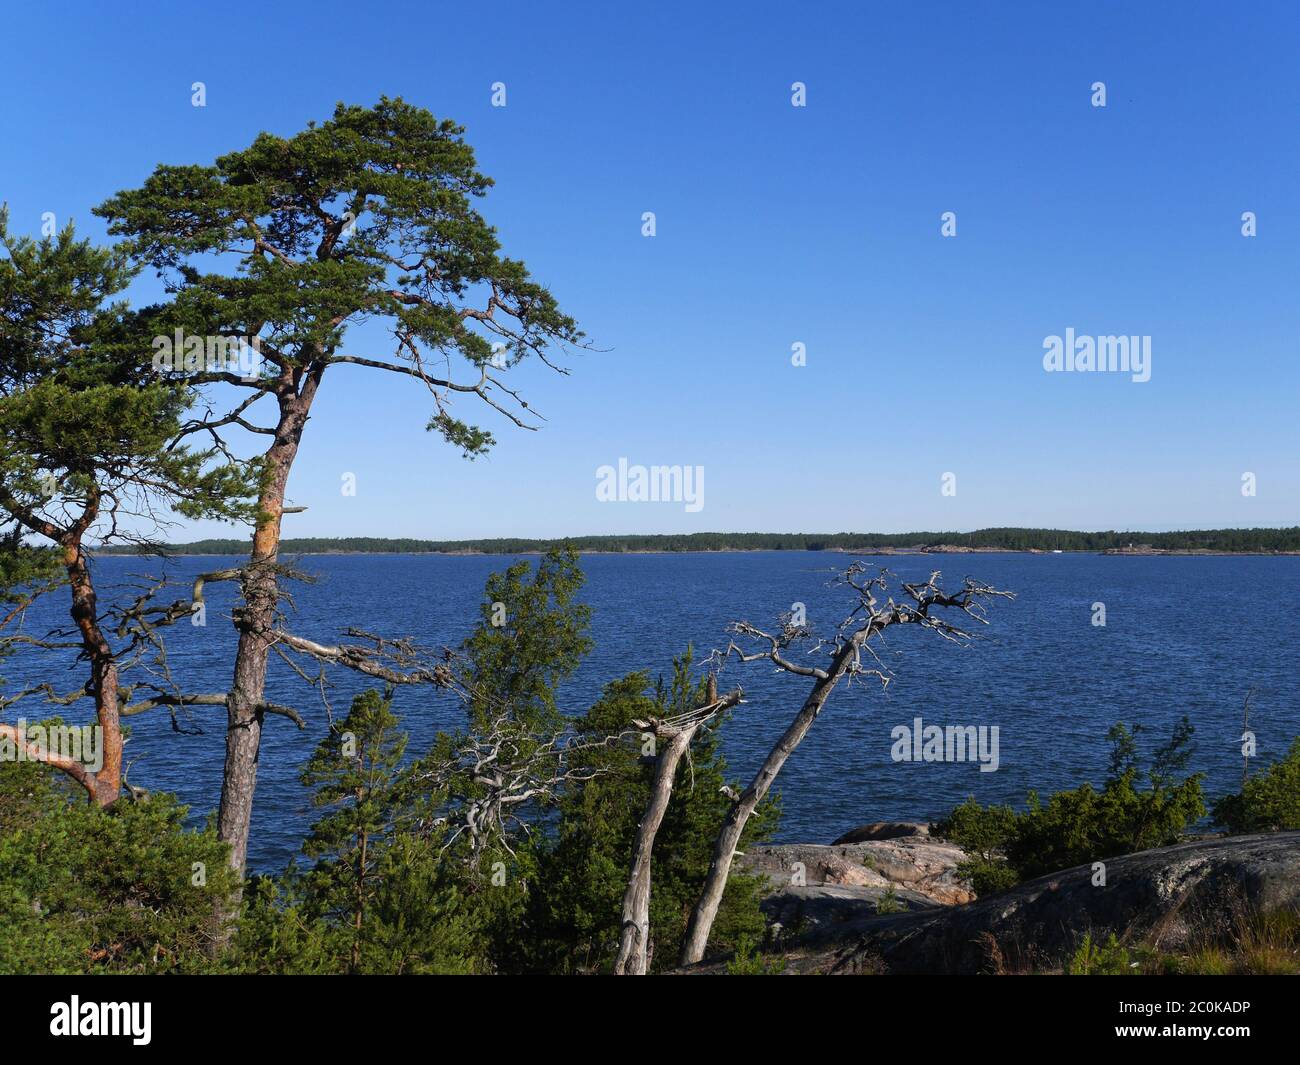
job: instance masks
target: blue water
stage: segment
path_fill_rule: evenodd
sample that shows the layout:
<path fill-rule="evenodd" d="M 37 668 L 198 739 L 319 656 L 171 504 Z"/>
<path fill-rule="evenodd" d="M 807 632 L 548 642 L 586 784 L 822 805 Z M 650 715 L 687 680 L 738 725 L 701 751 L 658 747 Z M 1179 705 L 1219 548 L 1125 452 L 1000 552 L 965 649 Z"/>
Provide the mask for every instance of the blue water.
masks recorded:
<path fill-rule="evenodd" d="M 1173 722 L 1185 712 L 1198 729 L 1193 769 L 1205 772 L 1211 796 L 1232 789 L 1240 779 L 1241 700 L 1254 687 L 1251 717 L 1262 762 L 1281 755 L 1300 729 L 1300 704 L 1291 673 L 1300 632 L 1293 601 L 1299 558 L 989 554 L 882 558 L 901 579 L 922 579 L 937 565 L 954 584 L 967 574 L 1018 593 L 1016 601 L 995 603 L 980 640 L 964 649 L 908 627 L 894 628 L 881 652 L 896 676 L 885 692 L 873 680 L 838 690 L 777 781 L 784 805 L 783 841 L 824 842 L 868 820 L 935 818 L 972 793 L 982 801 L 1022 801 L 1027 789 L 1051 790 L 1102 777 L 1106 760 L 1105 730 L 1118 719 L 1146 725 L 1148 745 L 1166 737 Z M 566 710 L 584 711 L 605 683 L 637 668 L 668 673 L 672 656 L 693 642 L 699 658 L 726 642 L 728 622 L 745 618 L 763 627 L 796 602 L 806 603 L 809 623 L 828 633 L 850 604 L 828 581 L 849 558 L 828 553 L 750 553 L 585 556 L 585 601 L 592 606 L 595 649 L 561 696 Z M 349 625 L 438 646 L 459 643 L 473 622 L 486 576 L 513 561 L 503 556 L 309 556 L 298 561 L 317 583 L 295 585 L 292 630 L 331 643 Z M 326 727 L 321 698 L 273 656 L 267 698 L 297 707 L 310 724 L 302 733 L 285 718 L 271 717 L 264 733 L 250 851 L 253 868 L 279 869 L 295 851 L 312 815 L 297 773 Z M 218 803 L 224 739 L 224 708 L 195 708 L 184 721 L 202 735 L 176 734 L 164 710 L 133 717 L 127 750 L 132 784 L 177 792 L 200 818 Z M 745 783 L 797 709 L 809 683 L 761 664 L 731 663 L 721 677 L 724 687 L 743 686 L 747 700 L 725 728 L 723 744 L 734 778 Z M 207 627 L 177 626 L 168 634 L 173 673 L 187 691 L 225 691 L 235 640 L 228 618 L 234 590 L 224 583 L 209 589 Z M 975 763 L 894 763 L 890 730 L 918 716 L 928 724 L 999 726 L 1000 770 L 983 774 Z M 448 693 L 411 688 L 396 701 L 417 751 L 439 730 L 462 723 L 461 704 Z M 11 686 L 38 676 L 68 690 L 84 681 L 83 666 L 64 673 L 22 652 L 3 665 Z M 107 556 L 96 563 L 103 600 L 161 563 Z M 54 597 L 28 613 L 25 628 L 39 633 L 66 621 L 64 599 Z M 228 560 L 188 557 L 168 563 L 169 576 L 181 582 Z M 361 679 L 339 669 L 329 698 L 341 715 Z M 7 713 L 36 718 L 40 704 L 30 699 Z M 1107 626 L 1092 625 L 1092 603 L 1105 603 Z"/>

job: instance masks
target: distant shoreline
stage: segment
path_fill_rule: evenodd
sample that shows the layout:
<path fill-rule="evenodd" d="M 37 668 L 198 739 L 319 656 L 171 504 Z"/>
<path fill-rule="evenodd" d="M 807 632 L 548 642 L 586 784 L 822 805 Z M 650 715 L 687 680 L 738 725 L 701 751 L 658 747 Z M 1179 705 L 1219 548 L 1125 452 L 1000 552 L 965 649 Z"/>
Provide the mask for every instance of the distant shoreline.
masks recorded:
<path fill-rule="evenodd" d="M 1173 549 L 1128 550 L 1124 549 L 1034 549 L 987 547 L 978 548 L 944 547 L 907 549 L 891 548 L 855 548 L 793 549 L 724 547 L 720 548 L 654 549 L 578 549 L 578 555 L 620 556 L 636 555 L 749 554 L 760 553 L 850 555 L 866 557 L 909 557 L 977 554 L 1066 555 L 1092 555 L 1125 558 L 1158 557 L 1300 557 L 1300 550 L 1253 550 Z M 302 550 L 282 545 L 280 554 L 308 557 L 384 555 L 414 557 L 423 555 L 445 557 L 486 557 L 543 555 L 549 548 L 432 550 L 392 549 L 344 549 Z M 248 553 L 246 549 L 191 551 L 178 547 L 152 551 L 94 550 L 90 554 L 97 557 L 157 557 L 160 553 L 170 558 L 239 557 Z"/>
<path fill-rule="evenodd" d="M 700 532 L 676 534 L 636 534 L 590 535 L 555 538 L 527 537 L 490 537 L 455 540 L 439 540 L 408 537 L 287 537 L 279 542 L 281 555 L 362 554 L 525 555 L 565 546 L 585 555 L 617 554 L 723 553 L 765 551 L 821 552 L 875 556 L 934 554 L 1025 553 L 1085 553 L 1127 556 L 1180 555 L 1300 555 L 1300 526 L 1283 528 L 1216 529 L 1161 532 L 1123 531 L 1093 531 L 1000 527 L 969 531 L 853 532 L 820 533 Z M 247 555 L 251 544 L 243 538 L 216 537 L 169 545 L 109 544 L 96 549 L 97 554 Z"/>

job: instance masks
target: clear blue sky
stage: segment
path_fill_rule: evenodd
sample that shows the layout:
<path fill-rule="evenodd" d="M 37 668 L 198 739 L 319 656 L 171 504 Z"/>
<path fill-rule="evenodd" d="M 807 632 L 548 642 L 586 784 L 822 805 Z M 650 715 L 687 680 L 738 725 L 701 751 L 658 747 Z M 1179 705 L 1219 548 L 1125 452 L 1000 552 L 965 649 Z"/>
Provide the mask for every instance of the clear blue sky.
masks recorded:
<path fill-rule="evenodd" d="M 36 231 L 46 210 L 102 235 L 89 209 L 116 190 L 140 183 L 157 163 L 208 162 L 266 130 L 289 135 L 345 102 L 397 95 L 461 122 L 495 188 L 482 206 L 511 255 L 524 258 L 603 351 L 575 359 L 569 379 L 532 366 L 515 375 L 548 424 L 535 435 L 485 417 L 501 441 L 490 457 L 468 464 L 424 430 L 428 397 L 395 377 L 341 367 L 328 376 L 289 491 L 308 512 L 287 520 L 286 535 L 398 535 L 434 538 L 710 530 L 839 531 L 1030 525 L 1093 529 L 1281 525 L 1299 522 L 1300 8 L 1293 4 L 533 4 L 316 3 L 130 4 L 10 9 L 0 79 L 0 191 L 17 230 Z M 597 503 L 594 470 L 625 455 L 631 463 L 703 465 L 706 506 Z M 1152 336 L 1152 379 L 1043 372 L 1043 339 L 1065 332 Z M 807 107 L 790 106 L 791 82 L 807 83 Z M 1241 236 L 1241 212 L 1257 213 L 1258 237 Z M 957 213 L 957 237 L 940 237 L 942 212 Z M 207 83 L 207 107 L 191 107 L 191 82 Z M 658 236 L 641 237 L 642 212 L 657 213 Z M 508 107 L 490 106 L 494 81 L 507 83 Z M 1092 82 L 1106 82 L 1107 107 L 1091 107 Z M 808 366 L 791 366 L 792 343 L 807 344 Z M 358 475 L 356 498 L 340 494 L 342 473 Z M 957 474 L 957 496 L 940 495 L 942 473 Z M 1254 499 L 1239 491 L 1244 471 L 1259 478 Z"/>

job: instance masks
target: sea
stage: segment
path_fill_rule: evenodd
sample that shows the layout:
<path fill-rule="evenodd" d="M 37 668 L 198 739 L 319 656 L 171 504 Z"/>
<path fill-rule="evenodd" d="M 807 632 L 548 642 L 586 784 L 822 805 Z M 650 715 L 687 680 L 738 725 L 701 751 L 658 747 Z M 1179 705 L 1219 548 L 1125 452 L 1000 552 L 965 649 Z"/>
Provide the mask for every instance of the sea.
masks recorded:
<path fill-rule="evenodd" d="M 897 582 L 927 579 L 935 568 L 953 588 L 967 575 L 1015 594 L 1014 600 L 996 600 L 970 642 L 958 645 L 912 626 L 894 626 L 877 649 L 890 683 L 869 676 L 839 687 L 776 781 L 783 808 L 780 842 L 826 843 L 864 822 L 938 819 L 967 797 L 1020 805 L 1032 788 L 1044 793 L 1104 778 L 1109 750 L 1105 733 L 1118 721 L 1140 726 L 1139 743 L 1148 754 L 1185 714 L 1196 728 L 1190 770 L 1202 773 L 1211 798 L 1238 788 L 1243 770 L 1243 706 L 1249 695 L 1249 726 L 1258 747 L 1251 771 L 1282 755 L 1300 730 L 1300 700 L 1295 679 L 1300 620 L 1295 601 L 1300 558 L 1256 556 L 1107 556 L 1078 553 L 978 553 L 865 558 L 870 565 L 887 567 Z M 740 552 L 585 555 L 582 600 L 591 606 L 594 648 L 559 694 L 566 713 L 583 713 L 609 682 L 634 671 L 670 676 L 673 657 L 691 647 L 699 666 L 731 640 L 730 626 L 742 620 L 769 630 L 799 605 L 816 636 L 830 638 L 856 600 L 835 578 L 856 556 L 830 552 Z M 516 560 L 506 555 L 306 555 L 292 561 L 312 580 L 294 583 L 286 621 L 294 633 L 336 643 L 350 626 L 432 647 L 458 647 L 476 621 L 486 578 Z M 266 698 L 296 708 L 308 724 L 304 731 L 283 717 L 268 717 L 262 745 L 250 849 L 251 868 L 277 872 L 293 857 L 315 814 L 298 774 L 329 722 L 326 704 L 340 717 L 367 679 L 336 668 L 323 694 L 273 656 Z M 162 709 L 131 717 L 127 757 L 132 785 L 177 793 L 200 824 L 219 803 L 225 716 L 222 707 L 191 708 L 174 720 Z M 744 701 L 721 730 L 731 778 L 745 785 L 799 708 L 812 682 L 760 662 L 731 660 L 721 670 L 720 685 L 744 689 Z M 186 692 L 224 692 L 228 686 L 236 637 L 229 620 L 235 589 L 223 582 L 207 590 L 206 625 L 181 624 L 167 631 L 171 673 Z M 239 562 L 233 558 L 188 556 L 169 560 L 103 555 L 94 562 L 102 602 L 131 596 L 161 572 L 178 585 L 158 598 L 178 598 L 196 574 Z M 395 706 L 418 754 L 437 733 L 464 725 L 464 705 L 450 692 L 421 687 L 398 690 Z M 40 679 L 68 691 L 84 682 L 84 666 L 63 655 L 22 649 L 0 665 L 6 691 Z M 905 759 L 921 747 L 898 742 L 926 726 L 984 729 L 986 757 L 995 735 L 997 758 Z M 67 624 L 66 599 L 58 592 L 28 610 L 22 628 L 38 636 Z M 50 712 L 34 697 L 9 708 L 5 717 L 33 720 Z M 799 662 L 821 664 L 811 646 L 791 652 Z"/>

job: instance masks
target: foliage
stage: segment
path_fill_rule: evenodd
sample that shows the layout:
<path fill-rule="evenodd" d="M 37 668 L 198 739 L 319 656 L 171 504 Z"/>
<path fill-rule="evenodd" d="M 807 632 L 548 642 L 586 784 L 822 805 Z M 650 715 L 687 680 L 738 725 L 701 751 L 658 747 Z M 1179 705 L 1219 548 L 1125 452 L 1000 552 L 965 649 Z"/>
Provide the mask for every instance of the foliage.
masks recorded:
<path fill-rule="evenodd" d="M 22 528 L 14 522 L 6 529 L 0 527 L 0 629 L 8 618 L 10 611 L 23 609 L 37 597 L 62 582 L 63 577 L 57 552 L 53 548 L 32 546 L 24 541 Z"/>
<path fill-rule="evenodd" d="M 1148 787 L 1141 787 L 1136 738 L 1142 727 L 1117 724 L 1107 734 L 1112 746 L 1108 775 L 1101 791 L 1086 783 L 1075 789 L 1054 793 L 1045 802 L 1030 791 L 1026 811 L 1018 813 L 1006 806 L 981 807 L 972 797 L 935 825 L 935 832 L 967 848 L 972 857 L 958 868 L 961 874 L 970 878 L 977 894 L 990 894 L 1032 877 L 1086 863 L 1169 844 L 1206 813 L 1199 773 L 1177 780 L 1189 763 L 1193 728 L 1185 716 L 1174 728 L 1168 741 L 1156 748 L 1146 775 Z"/>
<path fill-rule="evenodd" d="M 562 774 L 560 755 L 572 728 L 556 702 L 558 685 L 573 675 L 590 646 L 590 609 L 576 600 L 584 578 L 575 552 L 557 547 L 535 562 L 521 561 L 487 578 L 478 623 L 461 648 L 459 682 L 466 695 L 466 725 L 461 731 L 439 733 L 428 753 L 411 768 L 416 779 L 433 782 L 433 792 L 425 795 L 431 816 L 447 824 L 454 837 L 448 853 L 464 865 L 468 897 L 475 924 L 486 938 L 489 964 L 493 969 L 514 969 L 522 966 L 520 927 L 536 875 L 538 852 L 559 784 L 547 784 L 546 778 Z M 533 799 L 506 807 L 504 824 L 480 826 L 486 830 L 478 841 L 456 830 L 466 826 L 472 803 L 484 800 L 489 788 L 464 750 L 499 750 L 495 767 L 510 776 L 510 766 L 530 765 L 522 777 L 539 786 Z"/>
<path fill-rule="evenodd" d="M 576 552 L 567 547 L 550 550 L 534 566 L 525 560 L 487 578 L 479 622 L 463 648 L 468 663 L 469 711 L 470 725 L 482 729 L 495 716 L 503 715 L 522 729 L 543 736 L 561 727 L 564 720 L 556 704 L 556 687 L 574 673 L 592 645 L 589 634 L 591 610 L 575 600 L 584 580 Z"/>
<path fill-rule="evenodd" d="M 411 538 L 333 537 L 284 539 L 285 550 L 301 553 L 463 553 L 508 554 L 540 553 L 566 543 L 581 552 L 670 552 L 740 550 L 866 552 L 873 549 L 920 550 L 937 545 L 1008 551 L 1118 551 L 1133 543 L 1164 551 L 1207 551 L 1255 553 L 1300 552 L 1300 527 L 1199 530 L 1172 532 L 1080 532 L 1071 530 L 996 528 L 969 532 L 843 533 L 734 533 L 712 532 L 661 534 L 578 536 L 560 541 L 517 537 L 446 541 L 434 541 Z M 173 551 L 195 554 L 240 554 L 246 546 L 240 541 L 210 539 L 175 545 Z"/>
<path fill-rule="evenodd" d="M 47 535 L 71 526 L 67 518 L 87 505 L 111 511 L 145 509 L 145 500 L 160 500 L 185 517 L 246 518 L 250 512 L 245 498 L 252 487 L 245 473 L 213 451 L 173 446 L 193 397 L 152 369 L 151 340 L 159 331 L 160 307 L 131 311 L 117 298 L 139 270 L 120 248 L 100 248 L 77 238 L 72 227 L 39 241 L 9 235 L 5 211 L 0 211 L 0 341 L 0 504 L 30 532 Z"/>
<path fill-rule="evenodd" d="M 528 925 L 538 946 L 528 961 L 530 968 L 572 972 L 609 971 L 617 951 L 622 899 L 627 882 L 636 831 L 649 801 L 655 761 L 642 753 L 642 741 L 634 736 L 621 743 L 588 751 L 585 763 L 604 772 L 567 792 L 560 802 L 560 817 L 553 840 L 541 850 L 538 880 L 529 900 Z M 655 841 L 652 859 L 650 921 L 654 969 L 675 966 L 690 913 L 704 882 L 718 829 L 732 802 L 725 794 L 727 764 L 719 750 L 716 725 L 696 736 L 689 763 L 684 762 Z M 692 675 L 690 651 L 674 662 L 672 681 L 652 684 L 646 672 L 633 673 L 606 686 L 601 698 L 576 725 L 579 737 L 612 736 L 634 728 L 633 721 L 675 715 L 702 704 L 704 685 Z M 761 938 L 765 925 L 758 907 L 758 880 L 735 872 L 729 880 L 711 942 L 723 951 L 735 947 L 744 938 Z M 779 818 L 779 802 L 771 797 L 759 806 L 742 839 L 746 845 L 771 837 Z"/>
<path fill-rule="evenodd" d="M 725 969 L 726 975 L 735 976 L 762 975 L 780 975 L 784 972 L 786 963 L 783 957 L 766 958 L 760 953 L 753 939 L 745 935 L 737 941 L 733 956 L 727 963 Z"/>
<path fill-rule="evenodd" d="M 236 519 L 249 516 L 250 474 L 214 450 L 193 450 L 177 440 L 194 397 L 153 372 L 149 338 L 156 330 L 157 308 L 134 312 L 117 298 L 138 271 L 119 248 L 105 249 L 76 238 L 72 227 L 39 241 L 9 235 L 6 212 L 0 207 L 0 525 L 0 602 L 15 605 L 0 614 L 0 624 L 35 596 L 59 583 L 53 566 L 62 564 L 72 590 L 69 608 L 81 639 L 82 660 L 89 666 L 83 694 L 94 699 L 108 764 L 84 778 L 99 802 L 108 803 L 119 797 L 121 730 L 113 700 L 119 692 L 116 651 L 105 634 L 84 546 L 93 528 L 101 538 L 134 540 L 139 521 L 163 522 L 166 511 L 192 518 Z M 35 654 L 59 649 L 50 644 L 27 644 Z M 14 648 L 12 639 L 0 641 L 0 655 Z M 26 536 L 45 546 L 29 546 Z"/>
<path fill-rule="evenodd" d="M 416 833 L 410 823 L 413 795 L 410 779 L 401 769 L 407 739 L 391 709 L 391 695 L 370 690 L 356 696 L 347 717 L 322 740 L 300 776 L 304 785 L 313 788 L 312 805 L 325 810 L 301 848 L 316 864 L 304 871 L 292 866 L 279 883 L 261 879 L 251 893 L 232 963 L 245 971 L 311 974 L 405 973 L 410 974 L 462 973 L 474 971 L 478 946 L 473 922 L 464 912 L 462 892 L 439 850 L 438 834 Z"/>
<path fill-rule="evenodd" d="M 958 874 L 969 880 L 976 895 L 981 897 L 999 892 L 1015 885 L 1020 878 L 1017 872 L 1005 859 L 1004 849 L 1015 834 L 1020 816 L 1011 807 L 1003 805 L 981 806 L 972 796 L 951 811 L 947 818 L 934 826 L 935 832 L 961 845 L 968 855 L 967 860 L 958 866 Z"/>
<path fill-rule="evenodd" d="M 159 165 L 139 189 L 120 192 L 95 209 L 129 252 L 155 268 L 176 295 L 169 313 L 176 326 L 201 335 L 258 336 L 276 374 L 289 371 L 294 383 L 316 379 L 334 361 L 386 367 L 428 385 L 434 411 L 427 426 L 472 458 L 492 445 L 492 434 L 452 414 L 450 397 L 471 392 L 487 399 L 490 375 L 558 343 L 579 342 L 582 335 L 545 287 L 532 280 L 523 263 L 503 256 L 495 231 L 473 206 L 493 183 L 479 171 L 462 127 L 397 98 L 383 97 L 370 108 L 339 103 L 330 117 L 287 138 L 263 131 L 248 147 L 218 157 L 212 165 Z M 338 352 L 350 323 L 379 319 L 393 334 L 397 361 L 355 360 Z M 453 385 L 433 378 L 454 355 L 468 365 L 467 383 Z M 227 380 L 218 374 L 187 375 L 196 384 Z M 490 403 L 511 402 L 515 394 L 501 386 Z"/>
<path fill-rule="evenodd" d="M 889 914 L 901 912 L 905 908 L 899 900 L 894 886 L 890 885 L 877 901 L 875 910 L 879 914 Z"/>
<path fill-rule="evenodd" d="M 0 762 L 0 973 L 121 973 L 200 972 L 208 970 L 214 901 L 232 888 L 226 850 L 210 830 L 195 831 L 185 828 L 186 808 L 167 795 L 155 794 L 140 802 L 122 801 L 104 810 L 74 798 L 52 771 L 41 764 Z"/>
<path fill-rule="evenodd" d="M 1171 952 L 1159 950 L 1149 942 L 1122 944 L 1112 932 L 1103 943 L 1085 934 L 1066 967 L 1071 975 L 1300 975 L 1300 912 L 1293 908 L 1258 910 L 1244 906 L 1215 925 L 1202 925 L 1194 921 L 1190 924 L 1191 939 L 1179 949 Z"/>
<path fill-rule="evenodd" d="M 1066 968 L 1069 975 L 1137 975 L 1140 962 L 1132 960 L 1129 949 L 1119 943 L 1115 934 L 1111 933 L 1104 943 L 1095 941 L 1090 932 L 1085 934 Z"/>
<path fill-rule="evenodd" d="M 1213 805 L 1212 813 L 1214 821 L 1232 833 L 1245 833 L 1300 828 L 1300 737 L 1296 737 L 1284 758 L 1274 763 L 1263 773 L 1247 780 L 1241 792 L 1223 797 Z"/>

